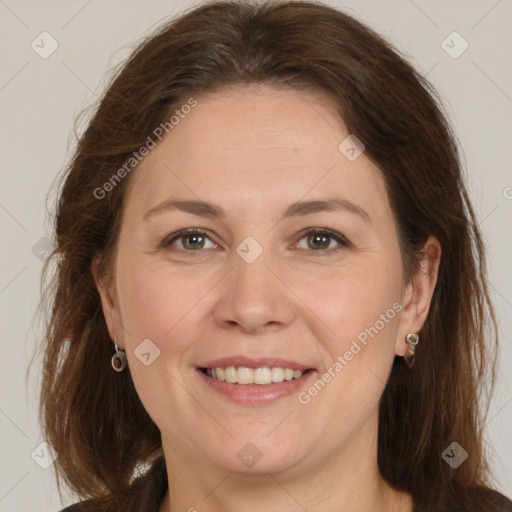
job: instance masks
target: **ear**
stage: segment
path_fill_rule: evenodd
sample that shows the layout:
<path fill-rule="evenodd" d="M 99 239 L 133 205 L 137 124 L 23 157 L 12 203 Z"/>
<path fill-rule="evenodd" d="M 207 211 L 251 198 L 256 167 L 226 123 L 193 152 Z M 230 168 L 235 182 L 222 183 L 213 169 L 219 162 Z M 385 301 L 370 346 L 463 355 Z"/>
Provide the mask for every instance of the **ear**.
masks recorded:
<path fill-rule="evenodd" d="M 398 331 L 398 339 L 396 340 L 395 355 L 404 355 L 407 351 L 407 345 L 405 339 L 408 333 L 418 333 L 421 329 L 427 317 L 430 307 L 431 301 L 437 281 L 439 267 L 441 255 L 441 246 L 437 238 L 430 236 L 423 247 L 423 256 L 420 262 L 420 269 L 411 277 L 410 282 L 406 285 L 402 301 L 403 308 L 400 317 Z"/>
<path fill-rule="evenodd" d="M 111 339 L 114 341 L 117 334 L 117 344 L 119 348 L 124 348 L 124 342 L 122 325 L 115 287 L 115 280 L 112 278 L 110 285 L 107 281 L 107 276 L 100 274 L 101 256 L 95 256 L 91 264 L 91 270 L 97 288 L 101 298 L 102 308 L 104 316 Z"/>

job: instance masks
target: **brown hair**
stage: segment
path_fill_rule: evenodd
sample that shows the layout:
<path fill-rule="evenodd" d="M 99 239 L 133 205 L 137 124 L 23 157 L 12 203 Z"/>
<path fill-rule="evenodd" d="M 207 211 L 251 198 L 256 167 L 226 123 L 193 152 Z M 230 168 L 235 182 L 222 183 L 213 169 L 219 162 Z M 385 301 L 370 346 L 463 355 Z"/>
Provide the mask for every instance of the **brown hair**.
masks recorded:
<path fill-rule="evenodd" d="M 113 78 L 77 146 L 60 193 L 56 217 L 56 245 L 52 311 L 47 326 L 40 416 L 46 438 L 58 452 L 56 471 L 80 497 L 102 497 L 106 501 L 122 503 L 137 464 L 153 460 L 161 451 L 160 433 L 139 400 L 128 370 L 119 375 L 109 367 L 113 350 L 91 270 L 92 256 L 102 255 L 101 273 L 110 273 L 129 174 L 100 200 L 93 191 L 105 184 L 185 98 L 233 84 L 244 83 L 316 89 L 334 98 L 347 128 L 366 144 L 366 153 L 382 171 L 398 228 L 404 265 L 409 277 L 417 270 L 421 249 L 430 234 L 438 238 L 443 254 L 430 312 L 420 335 L 422 340 L 412 372 L 397 357 L 380 404 L 378 462 L 382 475 L 392 486 L 410 492 L 416 499 L 458 504 L 477 499 L 471 490 L 488 485 L 488 468 L 483 448 L 482 429 L 489 395 L 494 383 L 495 347 L 486 347 L 485 336 L 496 343 L 496 322 L 487 290 L 483 242 L 463 183 L 457 144 L 432 86 L 384 40 L 352 17 L 323 4 L 301 1 L 256 3 L 223 0 L 199 6 L 166 25 L 140 45 Z M 468 452 L 469 458 L 455 471 L 441 458 L 442 451 L 454 440 Z"/>

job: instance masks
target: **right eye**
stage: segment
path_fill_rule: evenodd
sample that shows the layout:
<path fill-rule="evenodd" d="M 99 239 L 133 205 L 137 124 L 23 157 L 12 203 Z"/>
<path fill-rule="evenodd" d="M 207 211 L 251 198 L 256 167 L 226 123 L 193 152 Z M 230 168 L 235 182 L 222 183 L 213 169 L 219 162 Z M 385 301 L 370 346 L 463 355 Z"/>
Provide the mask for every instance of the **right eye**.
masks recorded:
<path fill-rule="evenodd" d="M 164 248 L 168 250 L 173 250 L 177 246 L 177 250 L 188 252 L 194 252 L 204 248 L 205 242 L 207 240 L 211 240 L 208 236 L 205 231 L 199 230 L 196 228 L 191 228 L 185 229 L 172 234 L 164 239 L 161 245 Z M 178 241 L 181 247 L 175 245 Z M 213 242 L 212 243 L 215 247 L 218 245 Z"/>

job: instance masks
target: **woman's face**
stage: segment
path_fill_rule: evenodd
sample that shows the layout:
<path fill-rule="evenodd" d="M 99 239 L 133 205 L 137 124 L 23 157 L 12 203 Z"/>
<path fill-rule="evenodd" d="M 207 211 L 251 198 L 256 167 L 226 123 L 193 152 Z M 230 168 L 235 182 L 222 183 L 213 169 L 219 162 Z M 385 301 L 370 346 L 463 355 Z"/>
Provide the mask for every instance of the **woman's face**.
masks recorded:
<path fill-rule="evenodd" d="M 338 452 L 355 464 L 368 453 L 375 455 L 378 406 L 395 354 L 405 353 L 404 335 L 421 327 L 422 320 L 410 285 L 405 282 L 396 228 L 383 181 L 378 169 L 352 140 L 329 98 L 289 89 L 241 86 L 195 97 L 197 105 L 176 124 L 167 137 L 150 152 L 134 172 L 127 192 L 112 284 L 101 296 L 112 336 L 117 335 L 118 345 L 126 350 L 130 372 L 143 404 L 161 431 L 166 458 L 237 472 L 292 472 L 331 464 Z M 198 229 L 199 234 L 177 234 L 184 229 Z M 210 368 L 222 368 L 212 378 Z"/>

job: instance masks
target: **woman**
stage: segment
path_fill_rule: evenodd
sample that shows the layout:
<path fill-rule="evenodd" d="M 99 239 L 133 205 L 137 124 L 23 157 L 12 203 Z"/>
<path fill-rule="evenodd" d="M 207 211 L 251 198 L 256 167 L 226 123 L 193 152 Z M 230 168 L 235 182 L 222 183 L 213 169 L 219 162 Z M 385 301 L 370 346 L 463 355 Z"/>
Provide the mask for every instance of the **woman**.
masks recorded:
<path fill-rule="evenodd" d="M 464 184 L 454 138 L 428 83 L 379 36 L 344 13 L 319 3 L 293 2 L 256 4 L 230 1 L 204 4 L 170 23 L 138 48 L 112 82 L 79 143 L 61 191 L 56 220 L 57 262 L 53 309 L 48 324 L 41 407 L 45 436 L 57 451 L 57 475 L 84 501 L 65 510 L 154 511 L 304 510 L 369 511 L 512 510 L 512 502 L 488 486 L 488 469 L 481 436 L 484 418 L 477 399 L 487 376 L 493 376 L 494 355 L 483 341 L 487 326 L 496 326 L 486 284 L 484 250 Z"/>

